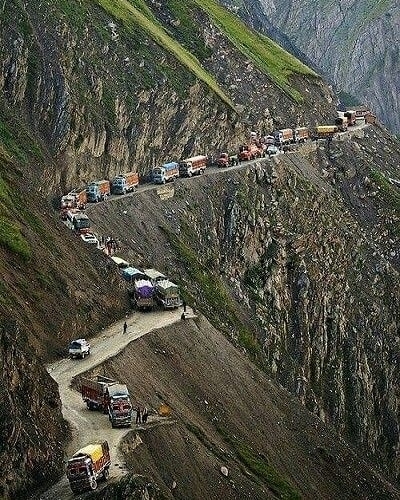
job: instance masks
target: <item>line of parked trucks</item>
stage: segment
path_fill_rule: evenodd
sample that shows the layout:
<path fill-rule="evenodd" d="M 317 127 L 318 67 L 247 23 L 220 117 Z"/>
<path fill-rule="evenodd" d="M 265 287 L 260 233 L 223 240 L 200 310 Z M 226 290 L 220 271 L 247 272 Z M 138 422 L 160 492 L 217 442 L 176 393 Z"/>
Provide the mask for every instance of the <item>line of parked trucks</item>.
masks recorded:
<path fill-rule="evenodd" d="M 132 306 L 140 310 L 145 311 L 152 310 L 158 303 L 164 310 L 175 309 L 181 306 L 183 302 L 180 295 L 179 286 L 174 283 L 163 274 L 155 269 L 143 269 L 143 271 L 133 267 L 128 263 L 119 258 L 111 257 L 117 264 L 121 271 L 122 278 L 130 284 L 128 292 Z"/>
<path fill-rule="evenodd" d="M 79 382 L 79 391 L 89 410 L 99 410 L 108 415 L 112 427 L 130 427 L 132 423 L 133 408 L 127 386 L 105 376 L 98 375 L 92 378 L 83 377 Z M 66 473 L 71 489 L 75 493 L 81 493 L 88 490 L 96 490 L 99 480 L 108 480 L 111 462 L 108 441 L 102 443 L 90 444 L 80 449 L 68 460 Z"/>
<path fill-rule="evenodd" d="M 221 153 L 215 163 L 220 167 L 234 166 L 239 163 L 275 153 L 286 145 L 304 142 L 310 139 L 316 140 L 330 138 L 356 124 L 357 117 L 367 120 L 368 112 L 347 111 L 339 112 L 334 125 L 317 125 L 312 131 L 306 127 L 280 129 L 262 138 L 258 138 L 256 133 L 252 132 L 249 144 L 240 147 L 237 154 Z M 122 277 L 132 285 L 129 294 L 133 305 L 140 310 L 150 310 L 159 302 L 165 309 L 176 308 L 182 305 L 178 287 L 163 274 L 153 269 L 138 270 L 125 261 L 116 257 L 112 257 L 121 270 Z M 80 393 L 89 410 L 99 410 L 108 415 L 112 428 L 132 425 L 133 408 L 127 386 L 105 376 L 98 375 L 93 378 L 83 377 L 79 383 Z M 74 229 L 78 232 L 87 232 L 90 227 L 90 220 L 83 212 L 87 203 L 104 201 L 110 194 L 124 194 L 134 191 L 140 182 L 137 172 L 130 172 L 115 177 L 111 182 L 106 179 L 90 183 L 85 189 L 72 191 L 61 198 L 61 217 L 68 219 Z M 87 445 L 76 452 L 67 462 L 67 476 L 71 489 L 75 493 L 96 489 L 100 479 L 108 480 L 111 462 L 108 442 Z M 210 163 L 210 159 L 204 155 L 199 155 L 176 162 L 168 162 L 152 170 L 152 181 L 156 184 L 164 184 L 179 177 L 191 177 L 195 175 L 201 175 Z M 70 358 L 83 357 L 90 354 L 90 344 L 84 339 L 78 339 L 69 345 Z"/>
<path fill-rule="evenodd" d="M 275 154 L 289 144 L 297 144 L 310 140 L 333 138 L 337 133 L 346 131 L 350 127 L 355 125 L 358 119 L 373 122 L 374 117 L 365 107 L 360 109 L 337 112 L 337 117 L 334 124 L 321 125 L 311 128 L 307 127 L 285 128 L 277 130 L 263 137 L 259 137 L 256 133 L 252 132 L 248 144 L 239 146 L 237 153 L 230 154 L 223 151 L 216 159 L 206 155 L 194 156 L 177 161 L 169 161 L 152 169 L 151 179 L 154 184 L 164 184 L 180 177 L 190 177 L 203 174 L 207 167 L 213 165 L 220 167 L 236 166 L 240 161 L 247 161 Z M 69 209 L 83 210 L 87 203 L 95 203 L 106 200 L 110 194 L 122 195 L 134 191 L 140 183 L 138 172 L 129 172 L 118 175 L 111 180 L 105 179 L 93 181 L 83 189 L 74 190 L 61 197 L 61 215 L 65 220 Z M 82 222 L 77 219 L 73 223 L 76 230 L 86 229 L 87 220 Z"/>

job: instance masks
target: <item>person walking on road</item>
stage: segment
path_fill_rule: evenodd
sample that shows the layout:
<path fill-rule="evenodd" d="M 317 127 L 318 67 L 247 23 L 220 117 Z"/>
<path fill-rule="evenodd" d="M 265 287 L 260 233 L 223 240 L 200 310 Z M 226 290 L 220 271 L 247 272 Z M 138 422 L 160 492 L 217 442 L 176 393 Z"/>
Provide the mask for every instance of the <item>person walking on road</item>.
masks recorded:
<path fill-rule="evenodd" d="M 148 415 L 148 411 L 147 407 L 144 407 L 142 414 L 142 422 L 144 425 L 147 421 Z"/>
<path fill-rule="evenodd" d="M 183 306 L 183 311 L 186 312 L 187 305 L 185 301 L 184 299 L 182 304 Z"/>
<path fill-rule="evenodd" d="M 127 324 L 125 320 L 123 327 L 123 334 L 126 334 L 127 332 Z"/>
<path fill-rule="evenodd" d="M 141 424 L 141 408 L 138 406 L 136 409 L 136 424 Z"/>

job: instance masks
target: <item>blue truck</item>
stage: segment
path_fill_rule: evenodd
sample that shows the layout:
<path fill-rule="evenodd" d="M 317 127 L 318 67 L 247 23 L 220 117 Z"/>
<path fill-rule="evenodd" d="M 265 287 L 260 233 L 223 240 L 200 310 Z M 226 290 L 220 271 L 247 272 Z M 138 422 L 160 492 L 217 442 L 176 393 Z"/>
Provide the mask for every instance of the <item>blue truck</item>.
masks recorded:
<path fill-rule="evenodd" d="M 164 184 L 169 181 L 171 181 L 179 177 L 179 162 L 170 162 L 164 164 L 159 167 L 155 167 L 152 172 L 152 177 L 153 183 L 158 184 Z"/>

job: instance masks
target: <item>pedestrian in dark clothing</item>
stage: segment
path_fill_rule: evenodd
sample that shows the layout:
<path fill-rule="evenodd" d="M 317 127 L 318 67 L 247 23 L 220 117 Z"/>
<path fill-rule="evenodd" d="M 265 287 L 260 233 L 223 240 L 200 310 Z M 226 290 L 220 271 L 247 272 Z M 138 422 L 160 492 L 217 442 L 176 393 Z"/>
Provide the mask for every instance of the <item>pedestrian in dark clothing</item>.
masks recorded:
<path fill-rule="evenodd" d="M 136 412 L 136 424 L 140 424 L 141 422 L 141 408 L 139 407 L 137 407 Z"/>
<path fill-rule="evenodd" d="M 146 406 L 143 410 L 142 415 L 142 422 L 144 425 L 147 421 L 148 415 L 148 410 Z"/>
<path fill-rule="evenodd" d="M 183 311 L 186 312 L 186 309 L 187 305 L 185 301 L 184 300 L 182 306 L 183 304 Z"/>
<path fill-rule="evenodd" d="M 186 316 L 185 312 L 182 312 L 181 316 L 181 320 L 186 320 Z"/>
<path fill-rule="evenodd" d="M 127 330 L 127 324 L 125 320 L 123 327 L 123 334 L 126 334 Z"/>

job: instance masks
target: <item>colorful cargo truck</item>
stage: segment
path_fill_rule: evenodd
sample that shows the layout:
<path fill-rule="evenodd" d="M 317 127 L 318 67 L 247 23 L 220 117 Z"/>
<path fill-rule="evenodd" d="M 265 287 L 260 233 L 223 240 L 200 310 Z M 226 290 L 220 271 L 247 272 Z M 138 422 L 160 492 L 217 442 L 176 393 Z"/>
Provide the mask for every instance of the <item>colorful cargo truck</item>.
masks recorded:
<path fill-rule="evenodd" d="M 71 489 L 74 493 L 80 493 L 89 490 L 96 490 L 99 479 L 107 480 L 109 476 L 109 468 L 111 464 L 108 441 L 105 441 L 99 444 L 90 444 L 77 451 L 67 462 L 67 477 L 69 481 Z"/>

